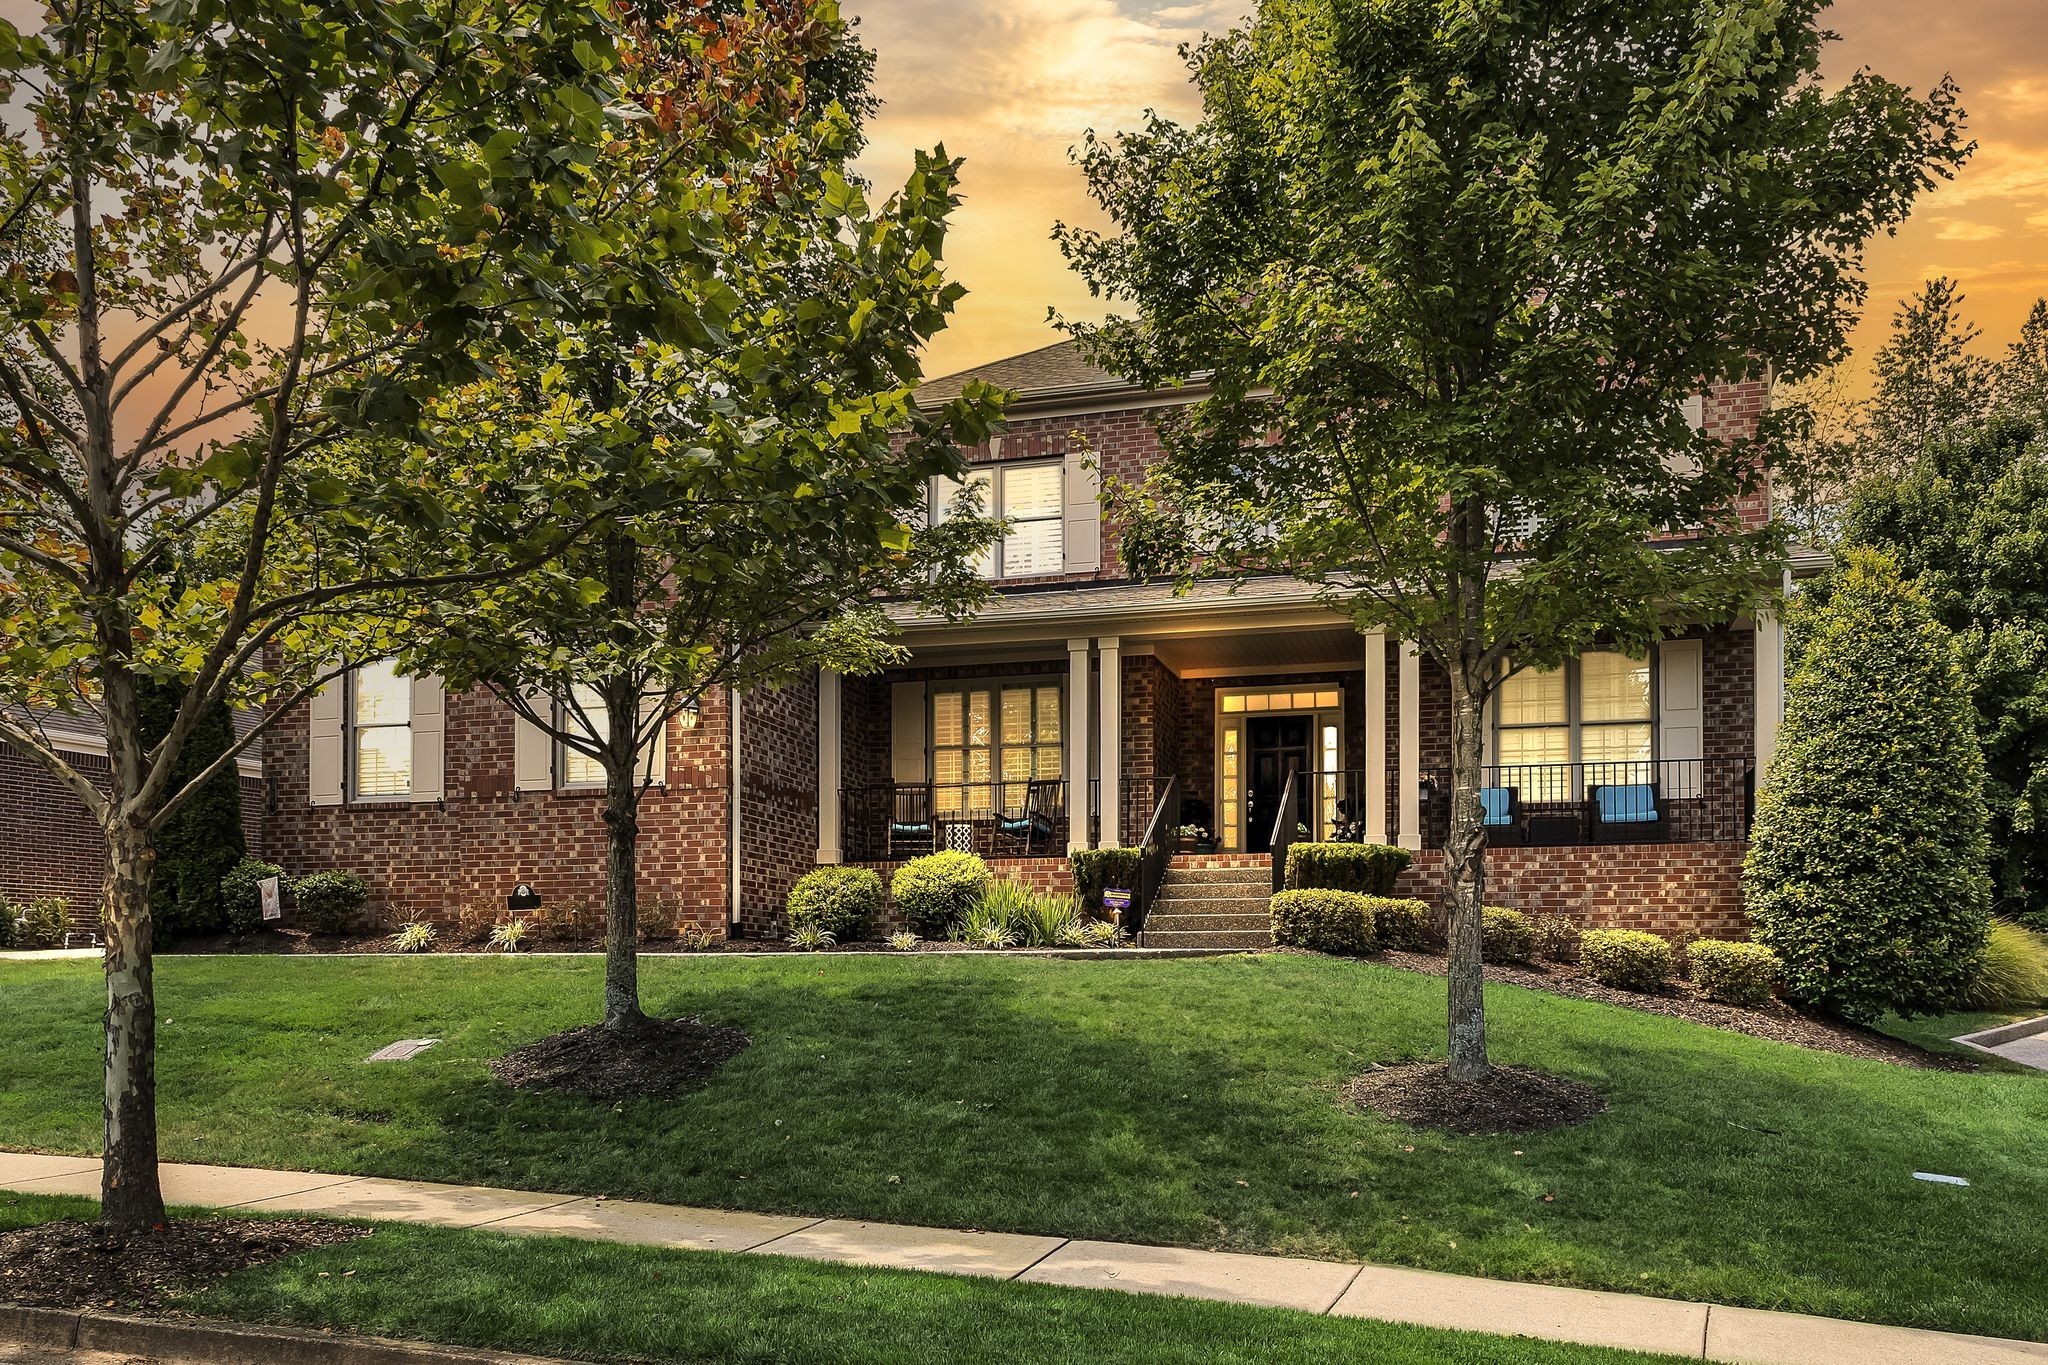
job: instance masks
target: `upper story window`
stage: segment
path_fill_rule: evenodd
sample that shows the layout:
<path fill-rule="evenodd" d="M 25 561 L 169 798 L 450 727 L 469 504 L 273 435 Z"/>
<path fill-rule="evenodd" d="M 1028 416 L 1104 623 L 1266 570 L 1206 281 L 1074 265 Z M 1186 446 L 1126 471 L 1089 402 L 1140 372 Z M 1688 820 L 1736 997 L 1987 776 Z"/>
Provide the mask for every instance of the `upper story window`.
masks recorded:
<path fill-rule="evenodd" d="M 350 792 L 356 798 L 409 796 L 413 789 L 413 726 L 411 681 L 397 673 L 394 661 L 386 660 L 361 666 L 350 675 L 348 718 L 350 735 L 348 741 Z"/>
<path fill-rule="evenodd" d="M 1593 652 L 1552 670 L 1523 669 L 1509 677 L 1498 692 L 1496 754 L 1499 767 L 1515 767 L 1575 763 L 1646 763 L 1653 758 L 1653 699 L 1650 661 L 1612 652 Z"/>
<path fill-rule="evenodd" d="M 985 553 L 978 568 L 985 578 L 1002 579 L 1058 575 L 1064 572 L 1063 463 L 1056 461 L 987 465 L 969 472 L 966 485 L 978 489 L 988 516 L 1011 523 L 1008 532 Z M 933 489 L 933 522 L 944 521 L 959 485 L 949 480 L 938 480 Z"/>

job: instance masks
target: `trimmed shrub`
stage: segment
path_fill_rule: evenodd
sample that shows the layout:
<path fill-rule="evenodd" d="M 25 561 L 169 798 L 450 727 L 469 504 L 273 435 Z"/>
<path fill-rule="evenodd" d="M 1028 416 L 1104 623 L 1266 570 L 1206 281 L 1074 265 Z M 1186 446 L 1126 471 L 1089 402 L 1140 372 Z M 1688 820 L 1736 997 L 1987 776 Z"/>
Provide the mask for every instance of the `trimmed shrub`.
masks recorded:
<path fill-rule="evenodd" d="M 1995 918 L 1974 976 L 1963 994 L 1962 1002 L 1976 1009 L 1993 1010 L 2030 1007 L 2048 1000 L 2048 939 L 2014 922 Z"/>
<path fill-rule="evenodd" d="M 890 894 L 894 907 L 914 933 L 925 938 L 942 938 L 965 918 L 968 911 L 987 889 L 991 878 L 986 862 L 975 854 L 958 851 L 942 851 L 912 859 L 897 870 L 891 879 Z"/>
<path fill-rule="evenodd" d="M 832 936 L 834 942 L 845 942 L 866 937 L 882 905 L 883 888 L 879 875 L 871 869 L 837 866 L 819 867 L 799 878 L 790 894 L 786 909 L 792 930 L 813 927 Z"/>
<path fill-rule="evenodd" d="M 1376 945 L 1374 906 L 1370 898 L 1354 892 L 1320 888 L 1283 890 L 1271 900 L 1272 938 L 1276 945 L 1296 946 L 1335 954 L 1356 955 L 1372 952 Z"/>
<path fill-rule="evenodd" d="M 17 928 L 16 921 L 20 913 L 20 909 L 6 897 L 5 893 L 0 893 L 0 952 L 16 947 Z"/>
<path fill-rule="evenodd" d="M 1673 954 L 1670 943 L 1657 935 L 1641 931 L 1614 929 L 1586 930 L 1581 936 L 1581 955 L 1588 974 L 1602 984 L 1624 990 L 1649 993 L 1661 990 L 1669 982 L 1673 965 Z"/>
<path fill-rule="evenodd" d="M 1526 915 L 1514 910 L 1500 907 L 1482 907 L 1482 961 L 1495 963 L 1526 964 L 1532 960 L 1535 943 L 1535 928 Z"/>
<path fill-rule="evenodd" d="M 317 932 L 342 935 L 354 927 L 367 902 L 369 892 L 367 884 L 358 874 L 346 871 L 326 871 L 307 875 L 292 881 L 291 890 L 298 912 L 307 918 Z"/>
<path fill-rule="evenodd" d="M 1142 853 L 1140 849 L 1119 847 L 1074 851 L 1070 857 L 1076 889 L 1084 914 L 1093 918 L 1106 918 L 1102 899 L 1103 889 L 1113 886 L 1136 890 L 1142 863 Z"/>
<path fill-rule="evenodd" d="M 70 921 L 70 904 L 67 898 L 56 896 L 41 896 L 13 909 L 19 914 L 21 922 L 15 936 L 19 946 L 26 949 L 63 948 Z"/>
<path fill-rule="evenodd" d="M 282 888 L 283 871 L 278 865 L 246 857 L 223 877 L 221 883 L 221 902 L 229 931 L 238 934 L 254 933 L 262 929 L 260 882 L 267 878 L 278 877 Z"/>
<path fill-rule="evenodd" d="M 1940 1011 L 1962 996 L 1973 978 L 1991 926 L 1983 765 L 1970 698 L 1951 635 L 1933 620 L 1921 591 L 1903 582 L 1894 561 L 1869 551 L 1850 551 L 1829 584 L 1825 601 L 1800 603 L 1790 615 L 1796 659 L 1777 751 L 1760 791 L 1743 886 L 1756 940 L 1779 954 L 1792 996 L 1860 1022 L 1890 1011 L 1906 1015 Z"/>
<path fill-rule="evenodd" d="M 1288 849 L 1284 882 L 1289 889 L 1331 889 L 1381 897 L 1389 896 L 1401 872 L 1410 865 L 1413 856 L 1404 848 L 1375 844 L 1325 842 L 1292 844 Z"/>
<path fill-rule="evenodd" d="M 149 896 L 158 941 L 220 932 L 228 923 L 221 900 L 222 879 L 248 855 L 242 820 L 239 771 L 231 764 L 193 792 L 157 833 Z M 204 711 L 188 738 L 172 771 L 170 790 L 176 792 L 233 745 L 235 738 L 231 708 L 224 701 Z M 185 690 L 182 682 L 145 682 L 137 697 L 143 735 L 152 744 L 169 732 Z"/>
<path fill-rule="evenodd" d="M 1781 965 L 1775 953 L 1762 944 L 1705 939 L 1692 943 L 1687 954 L 1692 982 L 1704 998 L 1717 1002 L 1747 1008 L 1761 1007 L 1770 1001 L 1781 972 Z"/>
<path fill-rule="evenodd" d="M 1373 898 L 1371 902 L 1375 935 L 1381 947 L 1414 951 L 1427 950 L 1440 942 L 1434 914 L 1424 901 L 1409 899 Z"/>
<path fill-rule="evenodd" d="M 1537 916 L 1534 924 L 1535 946 L 1538 955 L 1548 961 L 1564 963 L 1577 961 L 1580 954 L 1581 931 L 1576 922 L 1567 916 L 1555 914 Z"/>

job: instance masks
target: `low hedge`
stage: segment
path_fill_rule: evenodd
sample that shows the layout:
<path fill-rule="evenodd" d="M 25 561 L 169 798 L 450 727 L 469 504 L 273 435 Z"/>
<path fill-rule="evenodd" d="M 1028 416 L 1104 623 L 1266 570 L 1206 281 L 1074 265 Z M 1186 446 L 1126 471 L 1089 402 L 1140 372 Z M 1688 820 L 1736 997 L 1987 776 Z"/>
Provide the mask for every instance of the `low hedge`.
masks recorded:
<path fill-rule="evenodd" d="M 1532 960 L 1535 943 L 1535 928 L 1526 915 L 1511 909 L 1485 906 L 1482 910 L 1482 958 L 1484 962 L 1518 964 L 1527 964 Z"/>
<path fill-rule="evenodd" d="M 1293 844 L 1288 850 L 1284 882 L 1289 889 L 1332 889 L 1379 897 L 1389 896 L 1401 872 L 1411 864 L 1412 856 L 1407 850 L 1387 845 L 1324 842 Z"/>
<path fill-rule="evenodd" d="M 1112 886 L 1136 891 L 1142 865 L 1142 851 L 1136 848 L 1113 847 L 1073 851 L 1070 857 L 1076 893 L 1080 900 L 1084 914 L 1092 918 L 1104 918 L 1103 891 Z"/>
<path fill-rule="evenodd" d="M 892 905 L 911 931 L 924 938 L 938 939 L 947 937 L 988 889 L 991 874 L 983 858 L 969 852 L 948 850 L 914 858 L 896 870 L 890 882 Z"/>
<path fill-rule="evenodd" d="M 1281 891 L 1271 899 L 1272 935 L 1275 945 L 1294 946 L 1341 955 L 1360 955 L 1375 950 L 1377 939 L 1373 899 L 1353 892 L 1316 888 Z"/>
<path fill-rule="evenodd" d="M 818 867 L 797 880 L 786 905 L 791 931 L 811 926 L 831 934 L 836 942 L 843 943 L 867 937 L 882 907 L 883 889 L 880 876 L 872 869 L 840 866 Z"/>
<path fill-rule="evenodd" d="M 1613 929 L 1600 929 L 1583 932 L 1580 943 L 1581 958 L 1589 975 L 1602 984 L 1619 989 L 1646 993 L 1661 990 L 1668 982 L 1672 971 L 1673 955 L 1670 943 L 1657 935 L 1641 931 Z"/>
<path fill-rule="evenodd" d="M 1373 909 L 1375 933 L 1380 945 L 1385 948 L 1419 951 L 1434 947 L 1440 941 L 1435 918 L 1429 906 L 1424 901 L 1409 899 L 1375 898 L 1371 901 Z"/>
<path fill-rule="evenodd" d="M 237 935 L 253 933 L 263 929 L 260 884 L 263 880 L 274 877 L 279 878 L 282 887 L 283 869 L 277 865 L 253 858 L 245 858 L 222 877 L 220 888 L 220 901 L 229 930 Z"/>
<path fill-rule="evenodd" d="M 64 946 L 70 919 L 70 901 L 63 896 L 39 896 L 18 907 L 8 906 L 0 909 L 11 917 L 18 912 L 21 922 L 13 935 L 18 947 L 25 948 L 60 948 Z M 15 928 L 10 917 L 10 929 Z"/>
<path fill-rule="evenodd" d="M 291 890 L 298 912 L 307 918 L 318 932 L 333 934 L 345 933 L 354 927 L 368 899 L 368 885 L 359 875 L 345 871 L 326 871 L 307 875 L 292 881 Z"/>
<path fill-rule="evenodd" d="M 1577 923 L 1567 916 L 1558 914 L 1546 914 L 1536 917 L 1534 928 L 1537 954 L 1546 960 L 1559 963 L 1574 962 L 1579 959 L 1581 931 Z"/>
<path fill-rule="evenodd" d="M 1687 954 L 1693 983 L 1706 999 L 1749 1009 L 1769 1003 L 1783 968 L 1775 953 L 1759 943 L 1701 940 L 1692 944 Z"/>

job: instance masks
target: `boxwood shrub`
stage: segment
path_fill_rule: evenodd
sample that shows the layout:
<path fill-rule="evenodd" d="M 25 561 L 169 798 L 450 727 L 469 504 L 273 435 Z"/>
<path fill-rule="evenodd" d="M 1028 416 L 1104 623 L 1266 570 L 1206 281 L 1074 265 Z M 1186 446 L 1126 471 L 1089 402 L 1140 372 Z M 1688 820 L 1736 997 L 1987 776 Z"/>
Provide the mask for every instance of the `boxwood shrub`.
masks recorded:
<path fill-rule="evenodd" d="M 1372 952 L 1376 945 L 1374 902 L 1368 897 L 1352 892 L 1316 888 L 1281 891 L 1271 899 L 1272 939 L 1278 945 L 1302 947 L 1335 954 L 1354 955 Z"/>
<path fill-rule="evenodd" d="M 991 874 L 983 859 L 969 852 L 949 850 L 914 858 L 895 871 L 890 884 L 891 902 L 910 930 L 923 938 L 946 938 L 988 889 Z"/>
<path fill-rule="evenodd" d="M 1578 960 L 1581 932 L 1579 926 L 1570 917 L 1559 914 L 1545 914 L 1537 917 L 1534 924 L 1537 953 L 1545 959 L 1554 962 L 1573 962 Z"/>
<path fill-rule="evenodd" d="M 1372 903 L 1376 936 L 1381 947 L 1415 951 L 1426 950 L 1436 945 L 1439 940 L 1434 914 L 1424 901 L 1410 899 L 1373 898 Z"/>
<path fill-rule="evenodd" d="M 1775 953 L 1761 944 L 1705 939 L 1692 944 L 1687 953 L 1692 981 L 1706 999 L 1749 1009 L 1769 1003 L 1781 971 L 1781 965 Z"/>
<path fill-rule="evenodd" d="M 222 877 L 220 888 L 221 905 L 230 933 L 248 934 L 262 930 L 260 883 L 267 878 L 278 877 L 283 886 L 283 869 L 277 865 L 253 858 L 245 858 Z"/>
<path fill-rule="evenodd" d="M 307 875 L 293 881 L 290 888 L 298 911 L 318 932 L 333 934 L 344 933 L 353 928 L 368 899 L 368 885 L 359 875 L 346 871 L 326 871 Z"/>
<path fill-rule="evenodd" d="M 1285 885 L 1290 889 L 1333 889 L 1381 897 L 1390 895 L 1401 872 L 1409 866 L 1413 856 L 1405 849 L 1386 845 L 1324 842 L 1295 844 L 1289 847 L 1285 871 Z"/>
<path fill-rule="evenodd" d="M 1659 991 L 1669 982 L 1674 957 L 1669 942 L 1660 936 L 1642 931 L 1615 929 L 1596 929 L 1581 934 L 1580 948 L 1582 960 L 1589 975 L 1602 984 L 1619 989 L 1646 993 Z"/>
<path fill-rule="evenodd" d="M 1534 927 L 1528 917 L 1515 910 L 1498 907 L 1483 907 L 1482 912 L 1482 957 L 1484 961 L 1496 963 L 1528 964 L 1532 959 L 1535 941 Z"/>
<path fill-rule="evenodd" d="M 798 880 L 791 892 L 786 906 L 791 931 L 812 927 L 832 935 L 836 942 L 843 943 L 867 937 L 882 906 L 883 890 L 880 876 L 872 869 L 840 866 L 818 867 Z"/>
<path fill-rule="evenodd" d="M 1102 898 L 1105 888 L 1114 886 L 1136 891 L 1142 863 L 1142 851 L 1136 848 L 1114 847 L 1074 851 L 1070 857 L 1076 892 L 1085 915 L 1095 918 L 1105 917 Z"/>

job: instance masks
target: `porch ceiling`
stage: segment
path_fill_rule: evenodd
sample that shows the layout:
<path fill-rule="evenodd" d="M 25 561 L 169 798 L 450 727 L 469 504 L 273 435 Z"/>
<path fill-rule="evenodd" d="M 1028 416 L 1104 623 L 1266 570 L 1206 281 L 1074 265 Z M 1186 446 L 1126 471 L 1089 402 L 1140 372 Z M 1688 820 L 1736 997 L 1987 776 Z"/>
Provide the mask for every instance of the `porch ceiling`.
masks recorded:
<path fill-rule="evenodd" d="M 1124 644 L 1151 643 L 1156 658 L 1175 674 L 1269 670 L 1283 668 L 1361 667 L 1364 659 L 1364 639 L 1348 626 L 1306 627 L 1287 631 L 1221 632 L 1196 636 L 1178 635 L 1147 641 L 1142 636 L 1127 636 Z"/>

